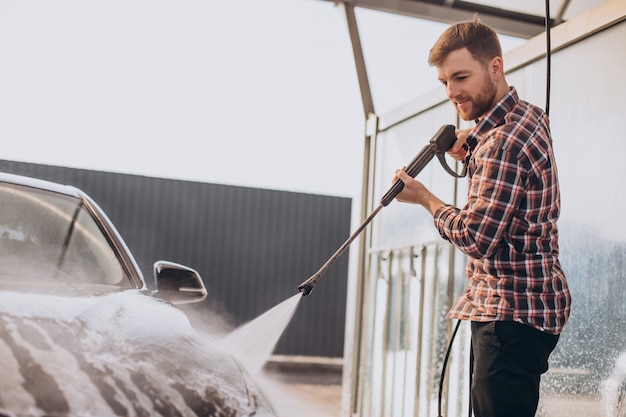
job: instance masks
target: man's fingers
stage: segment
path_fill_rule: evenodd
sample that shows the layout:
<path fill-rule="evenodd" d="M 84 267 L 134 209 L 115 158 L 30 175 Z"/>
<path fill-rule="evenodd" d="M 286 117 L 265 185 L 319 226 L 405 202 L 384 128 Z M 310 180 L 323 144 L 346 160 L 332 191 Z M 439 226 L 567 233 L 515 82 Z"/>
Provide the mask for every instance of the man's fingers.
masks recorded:
<path fill-rule="evenodd" d="M 403 181 L 404 183 L 410 177 L 406 172 L 403 167 L 403 169 L 400 169 L 396 170 L 395 175 L 396 179 L 399 179 Z"/>
<path fill-rule="evenodd" d="M 457 130 L 456 133 L 457 139 L 452 147 L 448 152 L 449 155 L 456 160 L 463 160 L 466 155 L 467 147 L 466 140 L 470 133 L 471 129 L 465 129 L 461 130 Z"/>

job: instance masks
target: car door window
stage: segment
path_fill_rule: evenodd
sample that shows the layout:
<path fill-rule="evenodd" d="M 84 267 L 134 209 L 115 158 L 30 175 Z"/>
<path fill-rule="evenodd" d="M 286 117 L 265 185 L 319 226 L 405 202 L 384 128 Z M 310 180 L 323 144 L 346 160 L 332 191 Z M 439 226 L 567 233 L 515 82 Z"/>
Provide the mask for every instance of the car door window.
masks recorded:
<path fill-rule="evenodd" d="M 0 187 L 0 280 L 18 285 L 63 286 L 67 288 L 82 290 L 97 287 L 113 290 L 123 287 L 130 287 L 130 282 L 114 249 L 94 218 L 79 198 L 33 188 L 2 183 Z"/>

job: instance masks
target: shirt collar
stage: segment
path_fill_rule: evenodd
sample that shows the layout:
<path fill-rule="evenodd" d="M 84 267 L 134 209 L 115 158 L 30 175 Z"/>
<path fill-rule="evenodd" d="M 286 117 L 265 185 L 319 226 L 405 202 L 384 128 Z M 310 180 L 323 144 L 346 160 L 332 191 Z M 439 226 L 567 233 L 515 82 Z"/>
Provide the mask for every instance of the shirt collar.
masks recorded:
<path fill-rule="evenodd" d="M 510 87 L 509 90 L 501 100 L 481 119 L 476 121 L 477 125 L 472 130 L 466 139 L 467 149 L 467 153 L 465 159 L 466 166 L 468 166 L 473 152 L 485 133 L 486 133 L 499 124 L 507 113 L 510 112 L 519 100 L 515 87 Z"/>
<path fill-rule="evenodd" d="M 468 136 L 466 142 L 468 145 L 469 152 L 466 158 L 466 162 L 468 162 L 473 151 L 482 138 L 484 134 L 500 124 L 506 114 L 510 112 L 519 100 L 519 98 L 515 87 L 510 87 L 508 92 L 504 96 L 482 119 L 477 119 L 476 123 L 477 123 Z"/>
<path fill-rule="evenodd" d="M 505 95 L 482 119 L 478 120 L 476 126 L 471 133 L 473 135 L 479 136 L 487 132 L 500 124 L 505 115 L 512 110 L 519 100 L 519 98 L 515 87 L 510 87 L 508 92 Z"/>

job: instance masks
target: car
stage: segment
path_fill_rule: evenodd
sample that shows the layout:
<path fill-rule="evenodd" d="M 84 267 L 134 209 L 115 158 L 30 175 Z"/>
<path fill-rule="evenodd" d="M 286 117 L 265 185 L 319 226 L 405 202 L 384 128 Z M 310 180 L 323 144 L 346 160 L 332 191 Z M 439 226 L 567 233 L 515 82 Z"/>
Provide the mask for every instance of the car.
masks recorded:
<path fill-rule="evenodd" d="M 154 285 L 149 289 L 135 259 L 115 227 L 95 201 L 78 188 L 0 172 L 0 416 L 275 416 L 271 405 L 242 365 L 214 339 L 196 329 L 178 304 L 202 301 L 208 294 L 199 272 L 174 262 L 158 261 L 154 263 Z"/>

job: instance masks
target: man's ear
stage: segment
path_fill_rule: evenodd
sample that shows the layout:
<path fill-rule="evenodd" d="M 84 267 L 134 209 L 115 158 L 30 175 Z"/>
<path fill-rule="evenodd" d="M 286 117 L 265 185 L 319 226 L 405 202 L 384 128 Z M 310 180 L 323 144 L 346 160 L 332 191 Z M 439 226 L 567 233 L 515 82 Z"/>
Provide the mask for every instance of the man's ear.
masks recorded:
<path fill-rule="evenodd" d="M 489 74 L 495 82 L 500 79 L 504 76 L 503 58 L 499 56 L 495 56 L 490 62 L 488 68 Z"/>

